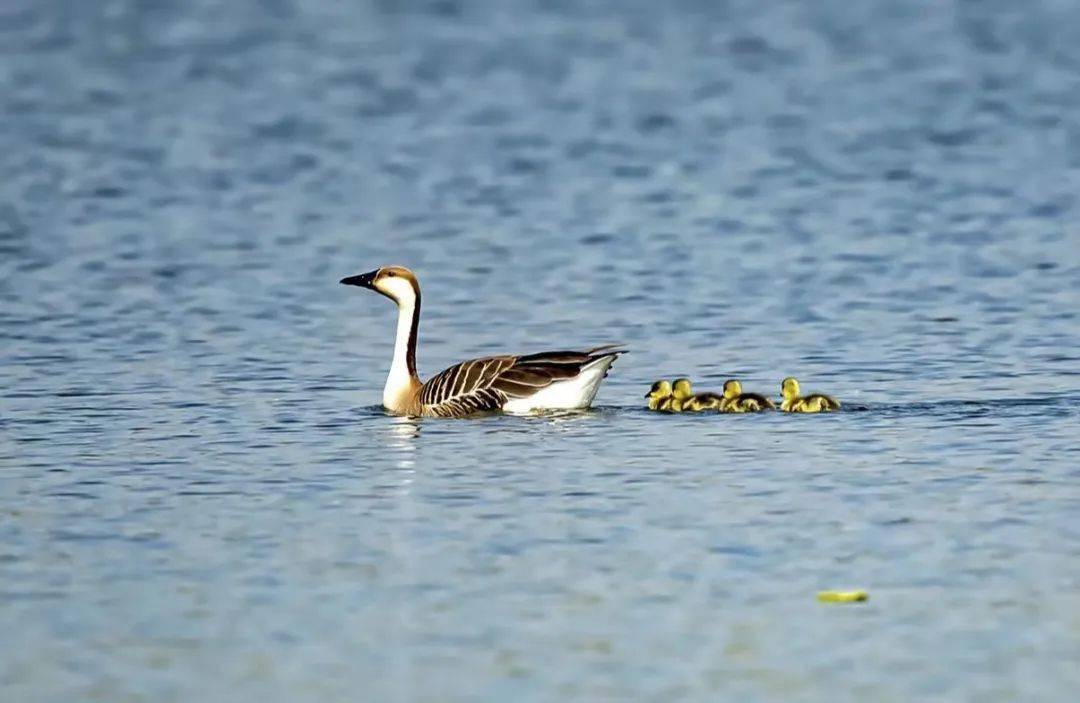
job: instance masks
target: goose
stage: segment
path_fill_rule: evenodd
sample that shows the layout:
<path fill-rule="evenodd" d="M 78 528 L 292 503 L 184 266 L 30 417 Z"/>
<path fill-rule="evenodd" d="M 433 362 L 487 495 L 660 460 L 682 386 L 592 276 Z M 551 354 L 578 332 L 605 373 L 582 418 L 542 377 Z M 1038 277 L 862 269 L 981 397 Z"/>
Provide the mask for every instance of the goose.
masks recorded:
<path fill-rule="evenodd" d="M 414 273 L 403 266 L 386 266 L 370 272 L 344 278 L 339 283 L 367 288 L 393 300 L 398 308 L 397 332 L 393 358 L 383 393 L 383 406 L 393 414 L 420 417 L 461 417 L 481 412 L 498 411 L 517 414 L 548 410 L 588 409 L 612 364 L 625 349 L 612 345 L 581 351 L 556 351 L 520 356 L 495 356 L 469 360 L 450 367 L 422 383 L 417 374 L 415 360 L 421 301 L 419 282 Z"/>
<path fill-rule="evenodd" d="M 658 380 L 652 384 L 650 390 L 645 396 L 648 402 L 648 409 L 666 411 L 670 409 L 673 391 L 671 382 L 667 380 Z"/>
<path fill-rule="evenodd" d="M 673 389 L 674 405 L 678 406 L 677 411 L 694 412 L 701 412 L 707 410 L 719 410 L 723 401 L 722 397 L 714 393 L 694 393 L 689 379 L 681 378 L 676 380 Z"/>
<path fill-rule="evenodd" d="M 799 382 L 793 377 L 786 377 L 781 383 L 781 391 L 782 397 L 781 410 L 786 412 L 805 413 L 829 412 L 840 408 L 840 402 L 830 396 L 822 394 L 810 394 L 806 396 L 800 396 Z"/>
<path fill-rule="evenodd" d="M 744 393 L 738 380 L 726 380 L 723 386 L 724 404 L 721 411 L 729 413 L 741 413 L 758 412 L 768 410 L 773 410 L 777 407 L 771 400 L 759 394 L 753 393 Z"/>
<path fill-rule="evenodd" d="M 683 403 L 683 409 L 688 412 L 721 411 L 724 400 L 722 396 L 718 394 L 710 392 L 697 393 Z"/>
<path fill-rule="evenodd" d="M 682 412 L 686 402 L 693 396 L 691 381 L 686 378 L 676 378 L 672 385 L 672 399 L 670 405 L 670 410 L 674 412 Z"/>

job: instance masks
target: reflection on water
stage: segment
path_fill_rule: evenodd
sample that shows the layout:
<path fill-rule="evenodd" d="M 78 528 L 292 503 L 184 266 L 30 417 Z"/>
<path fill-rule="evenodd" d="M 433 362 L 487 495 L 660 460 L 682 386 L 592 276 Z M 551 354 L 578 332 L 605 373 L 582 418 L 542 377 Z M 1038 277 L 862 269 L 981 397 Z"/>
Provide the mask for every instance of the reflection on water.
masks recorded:
<path fill-rule="evenodd" d="M 1076 690 L 1080 565 L 1076 430 L 1080 404 L 1080 243 L 1076 228 L 1078 5 L 1065 2 L 998 3 L 522 2 L 334 3 L 305 0 L 73 3 L 0 3 L 0 664 L 0 701 L 831 700 L 1070 700 Z M 394 419 L 377 407 L 393 344 L 393 311 L 383 298 L 337 285 L 340 277 L 393 262 L 418 270 L 425 294 L 418 363 L 425 376 L 470 357 L 627 341 L 591 412 L 449 421 Z M 666 417 L 643 410 L 642 394 L 656 377 L 690 376 L 702 391 L 737 376 L 749 390 L 773 390 L 787 374 L 840 398 L 847 411 L 825 416 Z M 827 608 L 815 592 L 864 587 L 868 604 Z"/>
<path fill-rule="evenodd" d="M 421 425 L 419 419 L 403 417 L 392 417 L 389 425 L 385 426 L 386 441 L 385 443 L 389 453 L 395 460 L 396 468 L 411 471 L 415 466 L 415 454 L 417 447 L 416 441 L 420 435 Z M 406 478 L 403 482 L 407 483 L 412 480 Z"/>

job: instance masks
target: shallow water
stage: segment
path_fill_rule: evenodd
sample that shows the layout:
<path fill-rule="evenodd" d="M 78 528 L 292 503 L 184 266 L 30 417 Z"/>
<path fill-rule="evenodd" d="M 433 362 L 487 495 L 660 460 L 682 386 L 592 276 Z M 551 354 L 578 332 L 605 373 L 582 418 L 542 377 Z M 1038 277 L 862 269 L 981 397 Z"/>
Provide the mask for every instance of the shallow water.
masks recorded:
<path fill-rule="evenodd" d="M 379 3 L 51 2 L 0 6 L 0 669 L 0 701 L 373 700 L 1070 700 L 1080 685 L 1080 424 L 1080 238 L 1076 224 L 1080 161 L 1080 12 L 1073 3 L 592 3 Z M 426 375 L 470 355 L 628 343 L 590 414 L 420 422 L 386 416 L 377 405 L 391 350 L 393 313 L 385 299 L 337 285 L 338 278 L 396 261 L 417 269 L 425 290 L 419 364 Z M 715 389 L 730 375 L 773 395 L 785 374 L 840 397 L 851 410 L 828 416 L 667 417 L 644 412 L 642 396 L 654 378 L 680 374 Z M 819 588 L 867 588 L 869 603 L 831 607 L 814 601 Z"/>

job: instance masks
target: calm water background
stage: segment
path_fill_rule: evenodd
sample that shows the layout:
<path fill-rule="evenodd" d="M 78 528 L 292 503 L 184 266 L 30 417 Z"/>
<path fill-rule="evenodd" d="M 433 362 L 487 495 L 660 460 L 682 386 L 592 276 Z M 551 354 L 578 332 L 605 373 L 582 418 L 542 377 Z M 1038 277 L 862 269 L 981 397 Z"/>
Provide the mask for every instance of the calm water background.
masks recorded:
<path fill-rule="evenodd" d="M 517 2 L 345 3 L 266 0 L 260 3 L 7 1 L 0 14 L 0 700 L 18 701 L 855 700 L 1071 700 L 1080 686 L 1080 203 L 1080 9 L 1075 2 Z M 594 412 L 580 417 L 413 422 L 386 416 L 377 405 L 391 350 L 393 311 L 387 301 L 336 281 L 389 262 L 414 266 L 425 288 L 419 365 L 426 375 L 468 356 L 624 341 L 632 347 L 603 387 Z M 649 382 L 681 373 L 715 389 L 728 375 L 769 393 L 787 373 L 845 400 L 854 411 L 819 417 L 660 417 L 639 409 Z M 818 588 L 866 587 L 870 603 L 839 608 L 814 602 Z"/>

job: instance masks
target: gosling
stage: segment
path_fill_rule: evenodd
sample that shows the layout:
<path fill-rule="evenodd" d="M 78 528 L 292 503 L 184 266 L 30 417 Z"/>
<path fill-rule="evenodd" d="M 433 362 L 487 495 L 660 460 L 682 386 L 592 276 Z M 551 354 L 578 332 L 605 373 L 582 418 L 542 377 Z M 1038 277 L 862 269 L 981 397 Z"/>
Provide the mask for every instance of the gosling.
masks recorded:
<path fill-rule="evenodd" d="M 726 381 L 723 386 L 723 404 L 721 411 L 727 413 L 750 413 L 776 409 L 775 404 L 768 398 L 762 395 L 754 393 L 744 393 L 738 380 L 731 379 Z"/>
<path fill-rule="evenodd" d="M 648 402 L 648 409 L 655 411 L 670 411 L 670 407 L 673 399 L 672 395 L 673 391 L 671 382 L 667 380 L 659 380 L 652 384 L 649 392 L 645 396 Z"/>
<path fill-rule="evenodd" d="M 694 412 L 719 411 L 723 402 L 723 397 L 715 393 L 708 392 L 694 393 L 689 379 L 681 378 L 675 381 L 673 393 L 675 398 L 674 404 L 676 412 Z"/>
<path fill-rule="evenodd" d="M 839 401 L 827 395 L 815 393 L 800 397 L 800 387 L 798 381 L 793 377 L 786 377 L 781 384 L 781 393 L 782 397 L 781 410 L 785 412 L 802 413 L 812 413 L 827 412 L 837 410 L 841 407 Z"/>
<path fill-rule="evenodd" d="M 690 380 L 686 378 L 678 378 L 673 382 L 672 401 L 670 410 L 674 412 L 682 412 L 687 409 L 686 406 L 693 397 L 692 385 Z"/>

